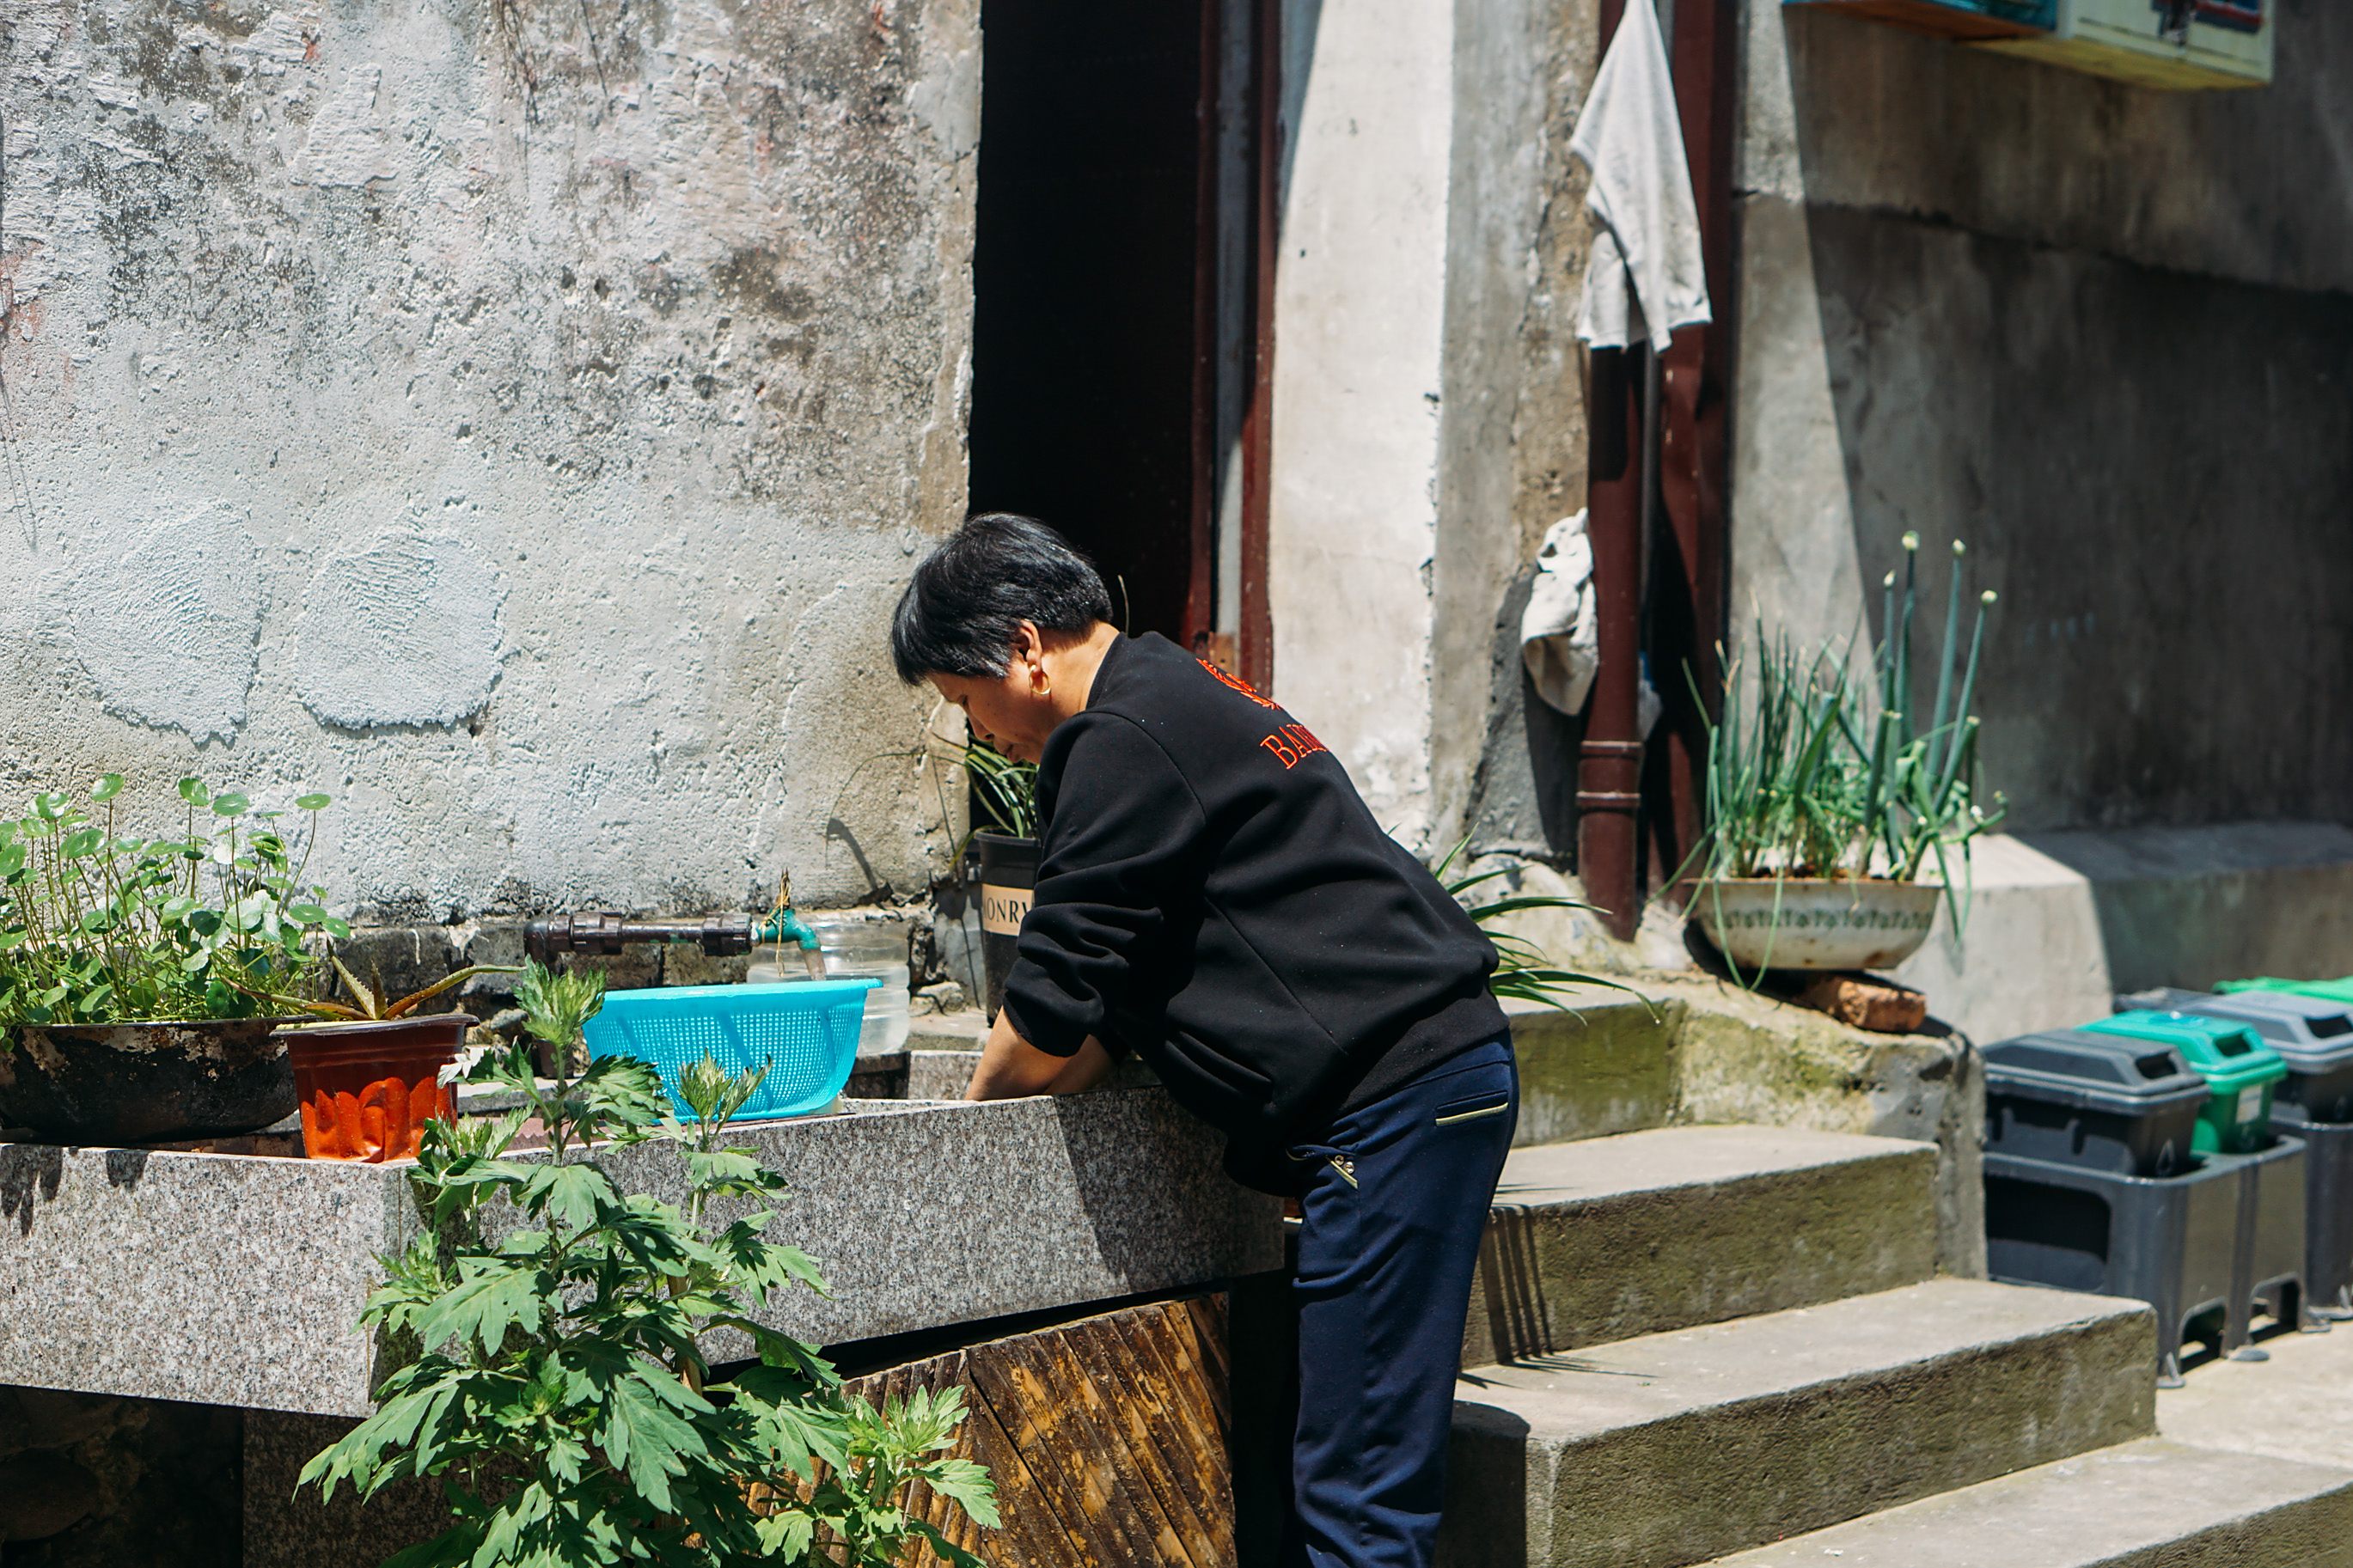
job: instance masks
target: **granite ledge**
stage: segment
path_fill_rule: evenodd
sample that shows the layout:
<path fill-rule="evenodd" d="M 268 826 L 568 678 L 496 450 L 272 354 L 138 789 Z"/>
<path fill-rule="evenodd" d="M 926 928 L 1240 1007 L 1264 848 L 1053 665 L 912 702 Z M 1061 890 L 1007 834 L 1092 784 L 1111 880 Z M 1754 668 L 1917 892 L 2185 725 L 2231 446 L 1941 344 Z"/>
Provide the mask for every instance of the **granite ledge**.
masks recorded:
<path fill-rule="evenodd" d="M 766 1320 L 814 1342 L 837 1342 L 1198 1285 L 1281 1267 L 1280 1206 L 1220 1174 L 1217 1139 L 1153 1088 L 987 1103 L 853 1102 L 843 1115 L 739 1126 L 737 1134 L 791 1182 L 775 1229 L 819 1261 L 832 1293 L 781 1296 Z M 378 1275 L 375 1256 L 406 1244 L 416 1226 L 401 1168 L 261 1157 L 0 1144 L 0 1383 L 324 1415 L 364 1415 L 382 1366 L 377 1346 L 353 1325 Z M 670 1166 L 656 1151 L 612 1152 L 606 1166 L 623 1187 L 678 1198 Z"/>

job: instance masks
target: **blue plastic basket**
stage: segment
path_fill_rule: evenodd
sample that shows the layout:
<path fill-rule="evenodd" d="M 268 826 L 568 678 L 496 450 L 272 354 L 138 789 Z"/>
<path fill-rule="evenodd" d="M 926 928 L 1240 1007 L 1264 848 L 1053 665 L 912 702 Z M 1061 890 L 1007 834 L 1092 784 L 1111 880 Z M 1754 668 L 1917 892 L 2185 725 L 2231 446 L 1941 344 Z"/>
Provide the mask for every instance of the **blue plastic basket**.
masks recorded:
<path fill-rule="evenodd" d="M 731 1121 L 797 1116 L 825 1110 L 841 1093 L 855 1066 L 867 992 L 878 983 L 871 977 L 766 984 L 739 984 L 621 990 L 607 993 L 602 1008 L 585 1026 L 586 1042 L 591 1058 L 627 1055 L 653 1065 L 674 1102 L 681 1069 L 710 1054 L 729 1073 L 741 1073 L 765 1063 L 769 1070 L 756 1091 Z"/>

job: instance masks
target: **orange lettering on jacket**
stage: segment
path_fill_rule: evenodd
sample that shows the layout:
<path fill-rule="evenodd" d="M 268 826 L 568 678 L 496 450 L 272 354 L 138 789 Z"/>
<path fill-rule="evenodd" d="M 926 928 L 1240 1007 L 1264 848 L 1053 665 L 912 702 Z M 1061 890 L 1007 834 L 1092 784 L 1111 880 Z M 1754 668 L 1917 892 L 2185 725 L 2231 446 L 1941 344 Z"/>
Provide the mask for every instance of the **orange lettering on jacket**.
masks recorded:
<path fill-rule="evenodd" d="M 1262 748 L 1282 762 L 1286 770 L 1295 767 L 1305 757 L 1329 750 L 1301 724 L 1289 723 L 1281 726 L 1277 732 L 1268 736 L 1260 742 Z"/>
<path fill-rule="evenodd" d="M 1224 671 L 1205 659 L 1199 659 L 1202 668 L 1222 684 L 1244 696 L 1262 708 L 1275 710 L 1279 705 L 1261 695 L 1247 682 Z"/>

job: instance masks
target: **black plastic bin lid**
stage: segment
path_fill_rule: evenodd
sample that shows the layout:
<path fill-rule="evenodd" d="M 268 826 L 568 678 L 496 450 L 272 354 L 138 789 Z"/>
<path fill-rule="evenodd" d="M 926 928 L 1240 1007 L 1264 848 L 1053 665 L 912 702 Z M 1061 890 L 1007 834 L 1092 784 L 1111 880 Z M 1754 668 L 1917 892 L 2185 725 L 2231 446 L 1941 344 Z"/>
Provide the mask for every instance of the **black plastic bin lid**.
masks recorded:
<path fill-rule="evenodd" d="M 1988 1091 L 2074 1107 L 2094 1107 L 2142 1115 L 2174 1103 L 2201 1103 L 2211 1092 L 2205 1079 L 2190 1068 L 2174 1047 L 2162 1043 L 2068 1028 L 2027 1034 L 1984 1047 Z"/>

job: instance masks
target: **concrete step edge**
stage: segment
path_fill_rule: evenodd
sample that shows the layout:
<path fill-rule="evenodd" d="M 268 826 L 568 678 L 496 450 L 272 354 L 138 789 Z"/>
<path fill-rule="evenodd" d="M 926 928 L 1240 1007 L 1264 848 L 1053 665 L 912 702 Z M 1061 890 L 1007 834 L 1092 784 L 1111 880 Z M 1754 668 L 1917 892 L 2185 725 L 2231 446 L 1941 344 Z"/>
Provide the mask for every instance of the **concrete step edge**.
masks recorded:
<path fill-rule="evenodd" d="M 1940 1279 L 1862 1298 L 1620 1342 L 1531 1363 L 1475 1369 L 1458 1388 L 1445 1562 L 1452 1568 L 1593 1568 L 1629 1563 L 1677 1568 L 2036 1466 L 2150 1436 L 2154 1428 L 2153 1321 L 2145 1304 Z"/>
<path fill-rule="evenodd" d="M 2345 1568 L 2353 1563 L 2353 1471 L 2147 1438 L 2028 1468 L 1715 1561 L 1709 1568 L 1780 1568 L 1837 1561 L 1841 1568 L 1974 1568 L 1997 1562 L 2006 1568 L 2243 1568 L 2268 1563 L 2285 1568 Z"/>
<path fill-rule="evenodd" d="M 1851 1134 L 1738 1126 L 1651 1130 L 1514 1150 L 1509 1158 L 1482 1246 L 1462 1351 L 1464 1365 L 1509 1361 L 1883 1290 L 1927 1279 L 1935 1271 L 1936 1151 L 1929 1144 Z"/>

